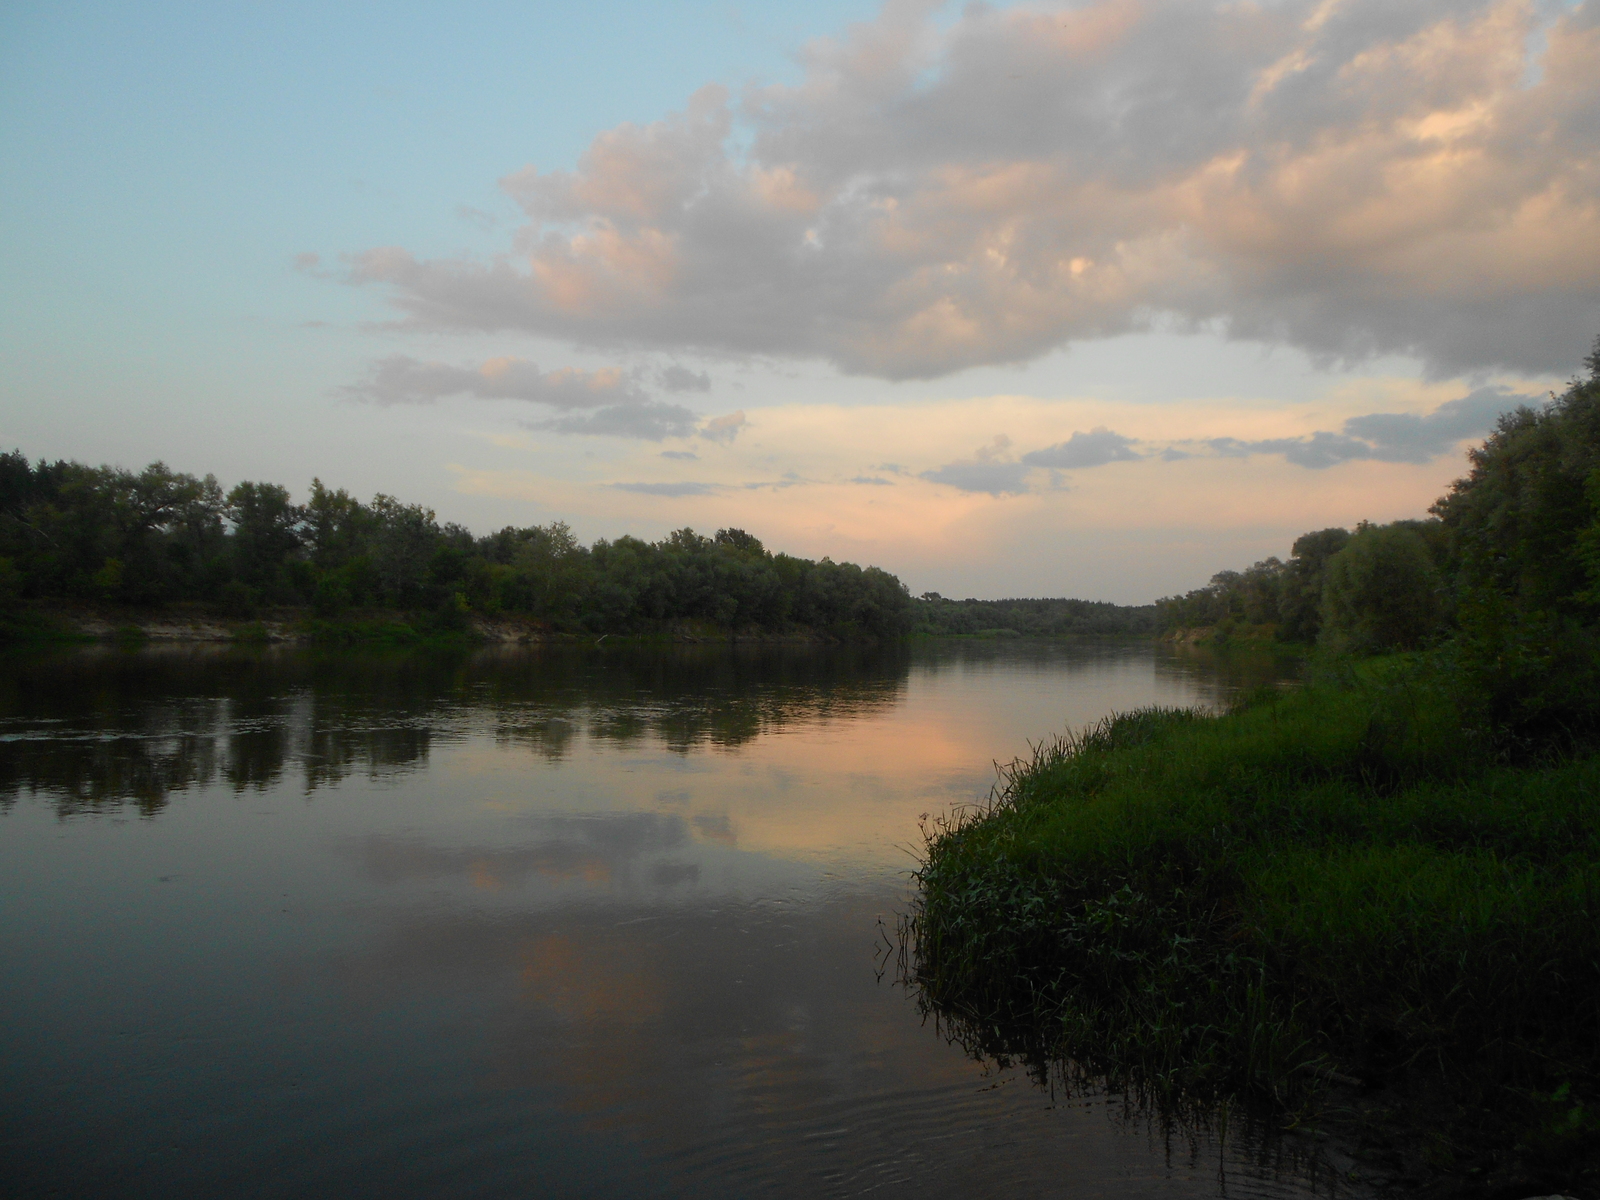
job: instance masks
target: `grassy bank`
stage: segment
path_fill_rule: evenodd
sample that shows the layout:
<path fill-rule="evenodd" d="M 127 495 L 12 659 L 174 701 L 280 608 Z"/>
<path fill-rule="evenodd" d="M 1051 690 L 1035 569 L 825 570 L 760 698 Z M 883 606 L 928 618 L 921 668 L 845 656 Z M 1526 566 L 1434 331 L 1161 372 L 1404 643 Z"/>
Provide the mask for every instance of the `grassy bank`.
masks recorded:
<path fill-rule="evenodd" d="M 453 606 L 434 612 L 374 609 L 352 610 L 328 618 L 305 606 L 264 607 L 246 614 L 194 603 L 146 607 L 60 603 L 20 605 L 0 614 L 0 646 L 100 642 L 127 644 L 186 642 L 260 644 L 285 642 L 328 647 L 453 647 L 473 645 L 527 643 L 581 643 L 613 646 L 716 642 L 846 643 L 882 641 L 859 627 L 847 625 L 816 629 L 791 624 L 779 627 L 735 626 L 691 619 L 656 621 L 647 626 L 605 632 L 559 627 L 519 614 L 475 615 Z"/>
<path fill-rule="evenodd" d="M 75 624 L 47 614 L 28 610 L 13 610 L 0 615 L 0 646 L 17 645 L 42 645 L 84 643 L 97 640 L 90 635 L 83 633 Z"/>
<path fill-rule="evenodd" d="M 1040 749 L 1007 772 L 991 806 L 933 826 L 911 923 L 914 981 L 955 1032 L 981 1053 L 1070 1059 L 1173 1102 L 1249 1092 L 1272 1099 L 1288 1121 L 1337 1119 L 1378 1147 L 1394 1171 L 1485 1191 L 1522 1185 L 1594 1190 L 1600 1119 L 1600 760 L 1586 756 L 1512 764 L 1479 733 L 1443 668 L 1385 659 L 1255 701 L 1223 717 L 1159 709 L 1124 715 Z"/>

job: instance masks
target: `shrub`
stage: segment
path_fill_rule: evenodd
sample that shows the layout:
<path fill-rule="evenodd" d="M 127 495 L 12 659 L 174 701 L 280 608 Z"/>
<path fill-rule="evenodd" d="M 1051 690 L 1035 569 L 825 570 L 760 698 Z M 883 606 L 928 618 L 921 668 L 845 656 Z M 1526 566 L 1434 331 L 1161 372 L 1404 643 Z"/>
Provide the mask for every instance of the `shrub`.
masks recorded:
<path fill-rule="evenodd" d="M 1444 615 L 1443 582 L 1423 539 L 1413 528 L 1397 523 L 1391 526 L 1364 526 L 1327 562 L 1322 601 L 1322 642 L 1336 648 L 1365 653 L 1415 649 L 1440 630 Z"/>

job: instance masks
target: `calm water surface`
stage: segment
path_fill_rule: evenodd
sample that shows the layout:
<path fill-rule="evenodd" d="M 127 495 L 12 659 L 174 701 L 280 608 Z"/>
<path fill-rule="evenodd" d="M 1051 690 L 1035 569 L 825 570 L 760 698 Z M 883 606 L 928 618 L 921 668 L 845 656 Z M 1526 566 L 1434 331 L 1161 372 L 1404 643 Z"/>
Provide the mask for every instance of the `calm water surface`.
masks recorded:
<path fill-rule="evenodd" d="M 940 643 L 878 651 L 794 647 L 487 651 L 461 655 L 329 656 L 296 651 L 97 650 L 0 660 L 0 1190 L 17 1195 L 150 1196 L 1304 1196 L 1320 1190 L 1306 1165 L 1279 1148 L 1174 1135 L 1122 1115 L 1115 1098 L 1051 1096 L 1018 1072 L 973 1061 L 920 1019 L 913 1000 L 879 973 L 918 840 L 918 816 L 983 798 L 1001 761 L 1056 732 L 1138 704 L 1217 704 L 1250 679 L 1162 648 L 1051 643 Z"/>

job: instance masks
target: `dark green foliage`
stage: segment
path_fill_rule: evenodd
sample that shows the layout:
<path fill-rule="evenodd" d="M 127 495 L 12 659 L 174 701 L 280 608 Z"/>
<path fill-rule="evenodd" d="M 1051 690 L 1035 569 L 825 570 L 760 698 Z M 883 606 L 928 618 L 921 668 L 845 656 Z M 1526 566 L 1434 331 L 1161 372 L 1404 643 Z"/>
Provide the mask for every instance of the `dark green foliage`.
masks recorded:
<path fill-rule="evenodd" d="M 1471 452 L 1472 471 L 1433 507 L 1451 535 L 1466 588 L 1494 590 L 1526 611 L 1549 611 L 1592 619 L 1600 607 L 1589 593 L 1599 581 L 1591 555 L 1576 553 L 1581 543 L 1592 548 L 1600 497 L 1600 380 L 1578 384 L 1539 412 L 1524 408 L 1503 417 L 1483 446 Z"/>
<path fill-rule="evenodd" d="M 1213 576 L 1207 585 L 1178 597 L 1167 597 L 1155 602 L 1160 627 L 1166 630 L 1222 626 L 1226 624 L 1275 625 L 1283 620 L 1287 587 L 1296 570 L 1293 563 L 1286 565 L 1275 557 L 1270 557 L 1242 571 L 1223 571 Z M 1297 550 L 1307 540 L 1303 538 L 1295 544 Z"/>
<path fill-rule="evenodd" d="M 1363 543 L 1362 549 L 1345 554 L 1354 535 L 1338 527 L 1307 533 L 1296 540 L 1287 564 L 1272 556 L 1242 571 L 1219 571 L 1204 588 L 1156 601 L 1160 630 L 1213 629 L 1223 641 L 1237 627 L 1257 627 L 1272 631 L 1284 642 L 1310 643 L 1319 639 L 1329 610 L 1328 585 L 1331 571 L 1338 575 L 1332 604 L 1341 626 L 1335 640 L 1347 648 L 1366 652 L 1417 644 L 1435 630 L 1448 606 L 1440 562 L 1445 558 L 1447 541 L 1439 522 L 1400 521 Z M 1403 581 L 1411 588 L 1404 606 L 1382 583 Z M 1373 527 L 1364 523 L 1357 532 L 1360 536 Z"/>
<path fill-rule="evenodd" d="M 657 544 L 626 537 L 584 548 L 564 523 L 501 530 L 480 540 L 459 525 L 440 525 L 432 511 L 381 494 L 367 505 L 314 479 L 308 504 L 297 506 L 282 485 L 242 482 L 224 497 L 215 479 L 176 474 L 158 462 L 140 474 L 67 462 L 31 464 L 17 451 L 0 457 L 0 602 L 84 601 L 147 606 L 194 601 L 237 619 L 253 619 L 263 607 L 309 605 L 318 619 L 368 631 L 383 628 L 385 640 L 462 635 L 475 614 L 529 617 L 549 630 L 657 634 L 682 621 L 734 631 L 783 631 L 800 626 L 840 638 L 892 638 L 911 630 L 911 600 L 898 579 L 876 568 L 774 555 L 743 529 L 723 529 L 710 539 L 683 528 Z M 411 624 L 360 615 L 374 609 L 413 613 Z M 334 636 L 334 625 L 322 625 L 318 636 Z"/>
<path fill-rule="evenodd" d="M 1369 654 L 1417 648 L 1440 630 L 1445 614 L 1444 583 L 1422 535 L 1403 522 L 1387 526 L 1363 525 L 1324 565 L 1321 641 L 1339 649 Z"/>
<path fill-rule="evenodd" d="M 137 475 L 124 470 L 65 462 L 29 464 L 20 451 L 0 456 L 0 556 L 9 559 L 16 576 L 13 585 L 20 598 L 77 597 L 123 603 L 156 603 L 175 595 L 204 593 L 218 584 L 225 572 L 216 565 L 224 541 L 224 503 L 215 479 L 179 474 L 156 462 Z"/>
<path fill-rule="evenodd" d="M 1128 606 L 1074 599 L 1012 599 L 989 601 L 970 599 L 958 601 L 930 592 L 914 601 L 915 628 L 920 632 L 933 635 L 1042 636 L 1081 635 L 1148 635 L 1158 631 L 1156 608 L 1152 605 Z"/>
<path fill-rule="evenodd" d="M 292 504 L 287 489 L 279 485 L 245 482 L 238 485 L 228 494 L 226 514 L 233 524 L 231 544 L 238 581 L 281 602 L 292 602 L 296 599 L 286 569 L 290 557 L 301 545 L 300 529 L 304 513 Z"/>
<path fill-rule="evenodd" d="M 1600 729 L 1600 379 L 1576 383 L 1541 411 L 1523 409 L 1503 417 L 1494 434 L 1471 455 L 1472 471 L 1435 505 L 1457 561 L 1458 658 L 1483 699 L 1482 720 L 1523 743 L 1592 738 Z"/>
<path fill-rule="evenodd" d="M 1321 630 L 1322 597 L 1324 574 L 1328 561 L 1342 549 L 1351 536 L 1348 530 L 1335 527 L 1301 535 L 1293 544 L 1291 558 L 1284 576 L 1279 604 L 1282 621 L 1281 636 L 1286 642 L 1314 642 Z"/>
<path fill-rule="evenodd" d="M 1383 1111 L 1381 1136 L 1428 1146 L 1429 1169 L 1511 1195 L 1571 1188 L 1588 1195 L 1600 1173 L 1600 653 L 1600 339 L 1582 380 L 1542 409 L 1510 413 L 1471 458 L 1472 471 L 1432 508 L 1437 519 L 1305 534 L 1287 567 L 1272 559 L 1160 604 L 1165 628 L 1277 622 L 1280 636 L 1321 641 L 1320 676 L 1299 693 L 1266 697 L 1222 718 L 1156 711 L 1117 717 L 1011 767 L 993 804 L 931 829 L 918 906 L 908 920 L 912 978 L 952 1031 L 978 1052 L 1069 1059 L 1171 1098 L 1257 1090 L 1292 1108 L 1317 1104 L 1318 1080 L 1336 1077 L 1360 1088 L 1339 1102 Z M 1408 658 L 1333 657 L 1417 648 Z"/>
<path fill-rule="evenodd" d="M 1352 679 L 1324 681 L 1220 718 L 1167 710 L 1128 714 L 1047 747 L 1007 771 L 993 806 L 933 828 L 912 920 L 913 977 L 929 1003 L 978 1051 L 1068 1058 L 1172 1097 L 1257 1090 L 1292 1106 L 1307 1103 L 1329 1069 L 1377 1088 L 1442 1089 L 1459 1100 L 1438 1138 L 1460 1166 L 1517 1150 L 1561 1171 L 1590 1150 L 1560 1133 L 1575 1106 L 1593 1112 L 1600 1087 L 1600 759 L 1533 768 L 1502 766 L 1462 722 L 1452 674 L 1423 666 L 1379 662 Z M 1553 1115 L 1544 1099 L 1563 1087 L 1571 1103 Z"/>

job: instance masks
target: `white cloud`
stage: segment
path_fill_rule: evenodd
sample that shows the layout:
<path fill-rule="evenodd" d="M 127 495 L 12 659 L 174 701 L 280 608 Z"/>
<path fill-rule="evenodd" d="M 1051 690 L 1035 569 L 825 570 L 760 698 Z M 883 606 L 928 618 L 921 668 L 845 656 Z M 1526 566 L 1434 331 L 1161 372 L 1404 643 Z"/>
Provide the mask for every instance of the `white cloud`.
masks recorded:
<path fill-rule="evenodd" d="M 1137 460 L 1141 456 L 1130 448 L 1134 441 L 1101 426 L 1087 432 L 1075 431 L 1067 441 L 1024 455 L 1022 461 L 1032 466 L 1060 469 L 1080 469 L 1104 465 L 1112 462 Z"/>
<path fill-rule="evenodd" d="M 1418 355 L 1437 376 L 1490 367 L 1555 373 L 1575 364 L 1600 321 L 1600 0 L 1556 12 L 1522 0 L 1349 0 L 1334 7 L 1316 0 L 1256 5 L 1109 0 L 1075 7 L 971 7 L 945 28 L 918 6 L 892 5 L 842 39 L 808 45 L 800 85 L 751 89 L 737 103 L 717 87 L 697 92 L 682 113 L 651 125 L 621 125 L 598 136 L 573 171 L 520 170 L 502 182 L 528 219 L 501 257 L 422 260 L 394 246 L 357 255 L 351 279 L 381 285 L 417 325 L 435 329 L 524 331 L 602 344 L 825 359 L 846 371 L 896 378 L 930 377 L 980 364 L 1026 361 L 1060 345 L 1168 321 L 1294 345 L 1337 360 L 1389 352 Z"/>
<path fill-rule="evenodd" d="M 668 437 L 687 436 L 693 429 L 697 416 L 689 409 L 655 400 L 642 400 L 611 405 L 587 412 L 562 414 L 541 420 L 520 423 L 527 429 L 567 434 L 602 435 L 658 441 Z"/>
<path fill-rule="evenodd" d="M 1132 405 L 1114 400 L 995 395 L 913 403 L 893 399 L 869 406 L 809 401 L 750 410 L 751 431 L 692 462 L 663 458 L 660 447 L 616 440 L 599 445 L 592 459 L 539 440 L 514 455 L 497 449 L 460 478 L 463 492 L 516 504 L 542 521 L 560 516 L 588 539 L 627 532 L 654 539 L 686 524 L 703 531 L 735 525 L 790 553 L 881 564 L 914 588 L 956 595 L 1076 595 L 1139 602 L 1199 585 L 1215 571 L 1287 552 L 1295 537 L 1309 529 L 1421 515 L 1467 465 L 1457 450 L 1420 462 L 1355 459 L 1328 470 L 1306 470 L 1279 451 L 1230 460 L 1208 449 L 1213 438 L 1298 444 L 1373 416 L 1416 419 L 1432 429 L 1469 406 L 1461 386 L 1396 377 L 1337 380 L 1292 404 L 1252 396 L 1192 398 Z M 1049 486 L 1051 470 L 1015 460 L 1024 452 L 1070 442 L 1069 433 L 1105 427 L 1135 443 L 1143 458 L 1071 472 L 1071 490 Z M 1189 454 L 1169 462 L 1164 447 Z"/>
<path fill-rule="evenodd" d="M 721 490 L 717 485 L 695 482 L 632 482 L 606 485 L 615 490 L 656 497 L 677 498 L 712 495 Z"/>
<path fill-rule="evenodd" d="M 733 413 L 711 419 L 700 432 L 700 436 L 709 440 L 730 443 L 738 436 L 739 432 L 749 424 L 744 412 L 740 410 Z"/>
<path fill-rule="evenodd" d="M 393 355 L 373 364 L 367 379 L 343 390 L 349 395 L 383 405 L 431 403 L 448 396 L 465 395 L 483 399 L 509 399 L 541 404 L 557 410 L 556 416 L 520 423 L 530 430 L 657 440 L 692 434 L 699 417 L 687 408 L 655 399 L 639 387 L 635 375 L 613 368 L 590 371 L 567 368 L 544 372 L 534 362 L 506 357 L 492 358 L 475 369 Z"/>
<path fill-rule="evenodd" d="M 1457 400 L 1446 402 L 1430 413 L 1373 413 L 1346 419 L 1342 432 L 1316 431 L 1308 435 L 1246 441 L 1231 437 L 1209 438 L 1206 444 L 1217 454 L 1226 457 L 1244 457 L 1254 454 L 1282 454 L 1288 462 L 1307 468 L 1322 469 L 1354 460 L 1370 459 L 1383 462 L 1424 464 L 1452 450 L 1464 440 L 1486 434 L 1501 414 L 1538 403 L 1537 398 L 1517 393 L 1503 386 L 1482 387 Z M 1169 447 L 1168 460 L 1186 456 L 1183 451 Z"/>
<path fill-rule="evenodd" d="M 970 493 L 985 493 L 995 497 L 1021 494 L 1027 491 L 1025 479 L 1030 467 L 1010 460 L 1009 451 L 1011 439 L 1003 433 L 996 436 L 991 443 L 979 448 L 971 458 L 958 460 L 920 473 L 920 478 Z"/>
<path fill-rule="evenodd" d="M 676 363 L 667 366 L 658 371 L 656 377 L 657 383 L 663 390 L 671 392 L 709 392 L 712 380 L 707 372 L 694 372 Z"/>

